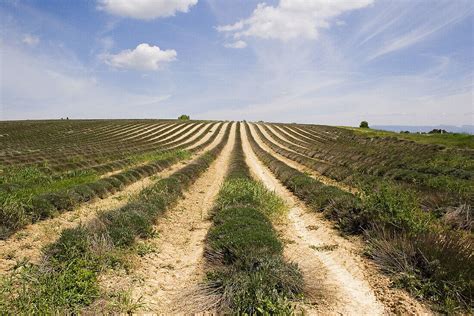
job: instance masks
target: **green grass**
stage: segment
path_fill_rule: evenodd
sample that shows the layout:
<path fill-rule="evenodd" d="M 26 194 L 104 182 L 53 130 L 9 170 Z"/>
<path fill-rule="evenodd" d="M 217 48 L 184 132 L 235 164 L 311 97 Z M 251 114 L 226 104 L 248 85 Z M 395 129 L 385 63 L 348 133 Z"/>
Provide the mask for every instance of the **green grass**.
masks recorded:
<path fill-rule="evenodd" d="M 175 150 L 165 151 L 155 150 L 157 151 L 153 151 L 141 154 L 135 155 L 133 155 L 129 158 L 132 163 L 132 164 L 136 164 L 146 162 L 151 162 L 155 161 L 164 160 L 177 155 L 178 156 L 182 159 L 188 159 L 191 155 L 192 154 L 188 151 L 184 150 L 173 151 Z"/>
<path fill-rule="evenodd" d="M 388 131 L 369 129 L 365 128 L 345 127 L 341 127 L 347 129 L 355 132 L 355 133 L 369 137 L 396 137 L 396 138 L 409 140 L 425 144 L 434 144 L 443 145 L 447 147 L 452 147 L 474 149 L 474 135 L 460 133 L 448 134 L 423 134 L 411 133 L 409 134 L 392 132 Z"/>
<path fill-rule="evenodd" d="M 42 193 L 67 188 L 71 186 L 89 182 L 96 180 L 98 176 L 95 172 L 89 171 L 84 171 L 70 172 L 58 175 L 47 173 L 37 167 L 14 167 L 4 169 L 2 175 L 0 178 L 0 203 L 14 195 L 15 199 L 24 201 L 30 199 L 32 195 L 36 195 Z"/>
<path fill-rule="evenodd" d="M 223 209 L 229 206 L 244 205 L 250 205 L 258 210 L 267 216 L 274 218 L 277 218 L 287 213 L 288 207 L 281 198 L 272 192 L 268 191 L 262 183 L 239 177 L 237 178 L 232 178 L 225 182 L 221 189 L 217 203 L 217 207 Z"/>

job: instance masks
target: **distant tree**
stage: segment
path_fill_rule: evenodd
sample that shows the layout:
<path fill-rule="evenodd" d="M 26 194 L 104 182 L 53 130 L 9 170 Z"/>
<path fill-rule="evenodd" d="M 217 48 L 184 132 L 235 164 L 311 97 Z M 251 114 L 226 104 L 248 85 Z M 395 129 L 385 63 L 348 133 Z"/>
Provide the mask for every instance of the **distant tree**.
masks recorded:
<path fill-rule="evenodd" d="M 368 122 L 366 121 L 362 121 L 360 124 L 360 128 L 369 128 Z"/>
<path fill-rule="evenodd" d="M 434 129 L 429 132 L 427 133 L 432 134 L 444 134 L 449 133 L 445 130 L 443 129 Z"/>
<path fill-rule="evenodd" d="M 188 115 L 182 114 L 184 115 L 181 115 L 177 118 L 180 120 L 190 120 L 190 116 Z"/>
<path fill-rule="evenodd" d="M 407 131 L 400 131 L 401 134 L 408 134 L 411 132 Z"/>

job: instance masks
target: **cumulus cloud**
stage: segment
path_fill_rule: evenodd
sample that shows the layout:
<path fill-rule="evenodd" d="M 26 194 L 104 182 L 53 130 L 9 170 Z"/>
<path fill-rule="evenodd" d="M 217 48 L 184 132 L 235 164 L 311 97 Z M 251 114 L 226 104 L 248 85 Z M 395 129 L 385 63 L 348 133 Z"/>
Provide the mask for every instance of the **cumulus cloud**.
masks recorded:
<path fill-rule="evenodd" d="M 264 3 L 259 3 L 249 18 L 241 20 L 234 24 L 226 25 L 217 27 L 217 31 L 231 33 L 235 39 L 239 39 L 245 37 L 255 37 L 267 39 L 278 39 L 284 41 L 297 38 L 316 39 L 320 29 L 329 27 L 331 19 L 340 15 L 345 12 L 366 7 L 373 3 L 374 0 L 352 0 L 348 1 L 340 0 L 329 1 L 325 0 L 281 0 L 277 6 L 271 6 Z"/>
<path fill-rule="evenodd" d="M 98 8 L 111 14 L 131 18 L 148 20 L 161 17 L 166 17 L 175 15 L 178 12 L 188 12 L 189 8 L 197 4 L 198 0 L 99 0 Z"/>
<path fill-rule="evenodd" d="M 116 54 L 106 54 L 102 56 L 103 60 L 109 65 L 116 68 L 129 69 L 147 71 L 155 71 L 160 69 L 162 65 L 170 62 L 176 60 L 177 54 L 175 50 L 162 50 L 157 46 L 151 46 L 147 43 L 143 43 L 138 45 L 135 49 L 131 50 L 130 49 L 124 50 Z"/>
<path fill-rule="evenodd" d="M 75 118 L 110 118 L 157 117 L 170 116 L 175 114 L 166 112 L 169 108 L 158 106 L 172 97 L 169 91 L 161 91 L 155 88 L 151 94 L 138 92 L 129 87 L 111 85 L 94 76 L 93 71 L 82 64 L 78 63 L 68 55 L 64 55 L 60 52 L 52 56 L 42 55 L 6 41 L 2 43 L 2 57 L 9 61 L 2 64 L 0 108 L 0 120 L 15 119 L 48 119 L 68 116 Z"/>
<path fill-rule="evenodd" d="M 36 46 L 40 41 L 39 37 L 29 34 L 25 34 L 22 40 L 23 43 L 28 45 L 31 46 Z"/>
<path fill-rule="evenodd" d="M 240 40 L 237 41 L 232 43 L 228 43 L 224 45 L 225 47 L 230 48 L 241 49 L 246 47 L 247 45 L 248 44 L 244 41 Z"/>

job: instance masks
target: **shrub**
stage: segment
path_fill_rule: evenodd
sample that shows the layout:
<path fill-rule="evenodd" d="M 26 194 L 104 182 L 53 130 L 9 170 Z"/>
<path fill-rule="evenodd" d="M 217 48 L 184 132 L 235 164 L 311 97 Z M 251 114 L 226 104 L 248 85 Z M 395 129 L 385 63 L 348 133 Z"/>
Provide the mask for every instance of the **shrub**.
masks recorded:
<path fill-rule="evenodd" d="M 429 231 L 412 234 L 395 232 L 387 229 L 376 229 L 369 234 L 369 254 L 385 271 L 393 275 L 398 285 L 407 289 L 420 298 L 427 298 L 439 304 L 438 308 L 445 312 L 452 313 L 459 310 L 460 306 L 467 309 L 473 306 L 474 281 L 472 277 L 474 273 L 474 258 L 473 254 L 474 246 L 472 237 L 462 232 L 445 230 Z"/>
<path fill-rule="evenodd" d="M 178 120 L 190 120 L 190 116 L 188 115 L 182 114 L 184 115 L 180 115 L 178 118 Z"/>
<path fill-rule="evenodd" d="M 368 122 L 366 121 L 361 121 L 361 122 L 359 126 L 361 128 L 369 128 Z"/>

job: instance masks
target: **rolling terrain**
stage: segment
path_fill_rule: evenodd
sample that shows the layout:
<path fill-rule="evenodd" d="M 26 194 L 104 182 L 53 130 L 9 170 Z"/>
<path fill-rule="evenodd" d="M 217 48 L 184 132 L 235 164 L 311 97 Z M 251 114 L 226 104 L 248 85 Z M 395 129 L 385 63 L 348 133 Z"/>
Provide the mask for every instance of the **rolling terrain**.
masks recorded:
<path fill-rule="evenodd" d="M 0 121 L 0 313 L 22 314 L 41 313 L 206 313 L 372 315 L 393 314 L 472 313 L 474 308 L 474 245 L 473 241 L 474 153 L 470 139 L 463 136 L 462 146 L 452 141 L 405 139 L 394 134 L 319 125 L 251 122 L 159 120 Z"/>

